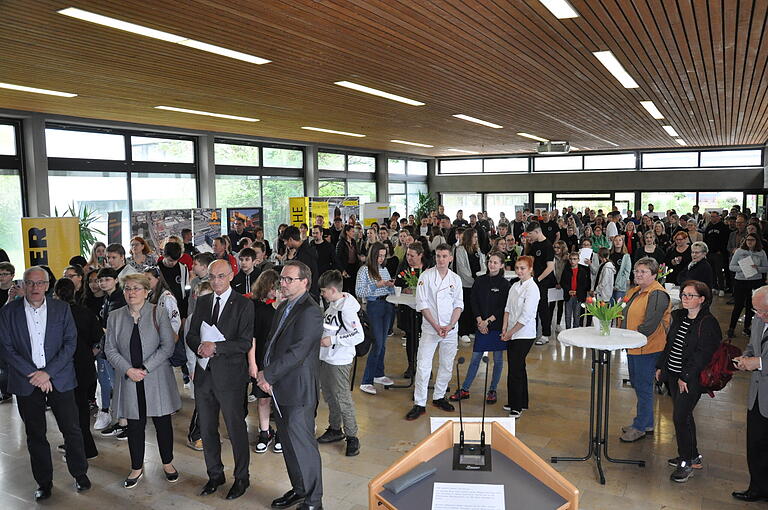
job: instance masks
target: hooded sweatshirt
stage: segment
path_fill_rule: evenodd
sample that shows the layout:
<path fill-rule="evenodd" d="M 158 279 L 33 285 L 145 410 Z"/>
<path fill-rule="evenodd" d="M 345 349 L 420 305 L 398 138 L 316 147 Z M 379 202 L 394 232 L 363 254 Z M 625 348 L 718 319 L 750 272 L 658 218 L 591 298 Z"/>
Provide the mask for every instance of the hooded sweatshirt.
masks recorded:
<path fill-rule="evenodd" d="M 352 363 L 356 353 L 355 346 L 364 340 L 364 332 L 357 313 L 360 309 L 360 305 L 354 297 L 347 293 L 343 293 L 343 297 L 331 303 L 324 313 L 324 324 L 335 330 L 330 336 L 327 331 L 322 334 L 331 338 L 331 347 L 320 347 L 319 359 L 331 365 L 346 365 Z"/>

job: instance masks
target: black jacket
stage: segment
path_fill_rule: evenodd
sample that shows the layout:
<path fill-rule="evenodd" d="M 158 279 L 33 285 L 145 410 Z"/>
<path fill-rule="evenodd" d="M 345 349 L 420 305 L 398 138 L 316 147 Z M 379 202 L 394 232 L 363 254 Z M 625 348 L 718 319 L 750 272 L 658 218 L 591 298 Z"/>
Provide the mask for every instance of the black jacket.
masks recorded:
<path fill-rule="evenodd" d="M 471 289 L 470 300 L 472 315 L 473 319 L 479 316 L 484 320 L 492 315 L 497 319 L 489 324 L 489 330 L 500 331 L 503 324 L 504 311 L 511 285 L 504 277 L 503 271 L 500 271 L 497 275 L 492 277 L 487 273 L 476 278 Z"/>
<path fill-rule="evenodd" d="M 721 221 L 716 224 L 710 223 L 704 230 L 703 240 L 707 245 L 709 249 L 709 253 L 719 253 L 726 254 L 728 253 L 727 246 L 731 231 L 726 223 Z"/>
<path fill-rule="evenodd" d="M 306 243 L 302 243 L 297 250 L 293 260 L 301 261 L 308 266 L 311 272 L 312 280 L 310 290 L 310 294 L 317 299 L 319 299 L 319 288 L 318 283 L 319 277 L 317 252 Z"/>
<path fill-rule="evenodd" d="M 560 281 L 559 283 L 563 291 L 564 301 L 568 301 L 572 296 L 568 295 L 570 290 L 576 290 L 576 300 L 582 303 L 586 301 L 588 291 L 591 289 L 591 271 L 589 267 L 583 265 L 579 265 L 578 270 L 576 289 L 571 289 L 572 269 L 569 264 L 563 270 Z"/>
<path fill-rule="evenodd" d="M 77 331 L 77 344 L 74 356 L 74 365 L 77 382 L 79 387 L 86 387 L 96 382 L 96 372 L 94 362 L 94 355 L 92 349 L 100 344 L 101 339 L 104 335 L 98 317 L 89 309 L 84 306 L 77 304 L 71 304 L 70 306 Z"/>
<path fill-rule="evenodd" d="M 101 310 L 99 316 L 102 328 L 106 328 L 108 317 L 111 312 L 122 307 L 126 306 L 126 303 L 122 288 L 118 284 L 112 294 L 110 295 L 105 294 Z"/>
<path fill-rule="evenodd" d="M 679 285 L 683 282 L 679 278 L 682 272 L 687 269 L 688 265 L 692 260 L 690 246 L 683 253 L 679 253 L 674 245 L 667 250 L 665 258 L 665 262 L 669 270 L 670 269 L 674 271 L 667 277 L 666 282 Z M 679 256 L 682 259 L 678 265 L 673 264 L 673 260 Z"/>
<path fill-rule="evenodd" d="M 685 344 L 683 348 L 681 379 L 687 383 L 698 385 L 699 374 L 707 365 L 720 344 L 722 337 L 720 326 L 716 318 L 710 312 L 708 307 L 703 307 L 693 322 L 685 338 Z M 679 309 L 672 312 L 672 319 L 667 336 L 666 346 L 663 352 L 657 359 L 656 368 L 661 370 L 661 380 L 666 381 L 670 378 L 667 366 L 668 357 L 683 318 L 687 316 L 688 311 L 684 309 Z"/>
<path fill-rule="evenodd" d="M 711 265 L 705 257 L 704 259 L 694 264 L 690 269 L 686 268 L 681 271 L 677 279 L 678 283 L 681 284 L 688 280 L 697 280 L 707 284 L 711 289 L 713 286 L 713 273 Z"/>
<path fill-rule="evenodd" d="M 325 272 L 334 268 L 335 262 L 335 248 L 328 242 L 324 241 L 319 244 L 315 243 L 313 239 L 310 243 L 310 245 L 317 253 L 318 274 L 321 275 Z"/>
<path fill-rule="evenodd" d="M 349 251 L 349 245 L 344 238 L 340 238 L 336 245 L 335 256 L 335 261 L 336 269 L 342 272 L 346 271 L 350 276 L 354 276 L 359 266 L 358 256 L 357 255 L 352 263 L 348 263 Z"/>

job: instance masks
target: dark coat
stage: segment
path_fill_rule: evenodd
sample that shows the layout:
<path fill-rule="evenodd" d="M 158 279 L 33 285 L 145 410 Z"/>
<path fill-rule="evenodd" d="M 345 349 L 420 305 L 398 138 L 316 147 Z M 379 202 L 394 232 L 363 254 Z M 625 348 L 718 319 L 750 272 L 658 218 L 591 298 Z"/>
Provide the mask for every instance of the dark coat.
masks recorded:
<path fill-rule="evenodd" d="M 708 285 L 711 289 L 713 286 L 713 273 L 712 268 L 708 260 L 705 258 L 688 269 L 688 268 L 682 270 L 678 276 L 677 280 L 679 284 L 681 284 L 689 280 L 695 280 L 700 281 Z"/>
<path fill-rule="evenodd" d="M 687 383 L 698 385 L 699 374 L 708 364 L 722 339 L 720 326 L 716 318 L 710 312 L 708 307 L 703 307 L 692 323 L 685 338 L 685 344 L 683 348 L 681 379 Z M 661 380 L 666 382 L 669 378 L 667 364 L 669 353 L 674 343 L 682 318 L 687 317 L 688 311 L 684 309 L 673 310 L 671 315 L 672 319 L 667 336 L 666 345 L 663 352 L 657 359 L 656 368 L 661 370 Z"/>
<path fill-rule="evenodd" d="M 591 289 L 591 269 L 587 266 L 579 265 L 578 270 L 576 292 L 576 300 L 582 303 L 586 301 L 588 291 Z M 563 270 L 560 281 L 559 283 L 563 291 L 564 301 L 568 301 L 572 296 L 569 295 L 569 291 L 575 289 L 571 289 L 572 269 L 569 264 Z"/>
<path fill-rule="evenodd" d="M 99 322 L 97 315 L 84 306 L 76 304 L 71 304 L 71 310 L 77 331 L 77 345 L 74 357 L 74 365 L 78 387 L 84 387 L 93 384 L 96 380 L 96 369 L 95 371 L 93 348 L 98 346 L 104 334 Z"/>

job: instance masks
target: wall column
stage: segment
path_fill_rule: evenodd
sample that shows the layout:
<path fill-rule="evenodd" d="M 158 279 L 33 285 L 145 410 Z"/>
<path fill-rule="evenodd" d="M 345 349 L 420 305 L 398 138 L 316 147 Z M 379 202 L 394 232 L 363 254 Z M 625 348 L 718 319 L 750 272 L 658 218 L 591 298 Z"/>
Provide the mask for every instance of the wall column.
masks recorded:
<path fill-rule="evenodd" d="M 199 203 L 200 208 L 212 208 L 216 206 L 215 169 L 215 162 L 214 139 L 213 135 L 199 135 L 198 140 L 197 147 Z"/>
<path fill-rule="evenodd" d="M 316 145 L 308 145 L 305 149 L 304 155 L 305 159 L 304 164 L 304 178 L 305 196 L 317 196 L 319 192 L 318 159 L 318 150 Z"/>
<path fill-rule="evenodd" d="M 47 216 L 51 214 L 48 180 L 48 165 L 45 138 L 45 118 L 39 114 L 22 120 L 22 136 L 24 148 L 24 173 L 27 209 L 27 214 L 32 217 Z"/>

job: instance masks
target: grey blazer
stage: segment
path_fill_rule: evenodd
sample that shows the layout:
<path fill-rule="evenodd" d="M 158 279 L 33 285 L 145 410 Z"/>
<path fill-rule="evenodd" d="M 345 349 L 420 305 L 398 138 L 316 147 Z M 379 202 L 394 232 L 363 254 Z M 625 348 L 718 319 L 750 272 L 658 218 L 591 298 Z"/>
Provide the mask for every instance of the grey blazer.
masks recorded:
<path fill-rule="evenodd" d="M 752 323 L 750 340 L 742 355 L 749 357 L 760 356 L 762 360 L 762 370 L 756 370 L 752 371 L 748 396 L 748 409 L 752 409 L 756 401 L 759 397 L 759 402 L 758 402 L 760 414 L 764 417 L 768 418 L 768 341 L 761 345 L 761 343 L 765 337 L 763 333 L 765 324 L 762 320 L 755 316 Z"/>
<path fill-rule="evenodd" d="M 152 318 L 154 305 L 146 301 L 140 312 L 139 325 L 144 363 L 143 364 L 148 373 L 143 381 L 146 400 L 146 414 L 149 418 L 168 415 L 180 409 L 181 401 L 176 380 L 169 359 L 174 350 L 174 335 L 168 314 L 161 310 L 156 310 L 157 329 Z M 125 372 L 133 366 L 130 360 L 130 343 L 134 322 L 127 306 L 111 312 L 108 319 L 105 346 L 105 356 L 115 371 L 115 380 L 113 384 L 113 401 L 117 417 L 131 419 L 139 419 L 138 403 L 135 383 L 128 378 Z"/>

